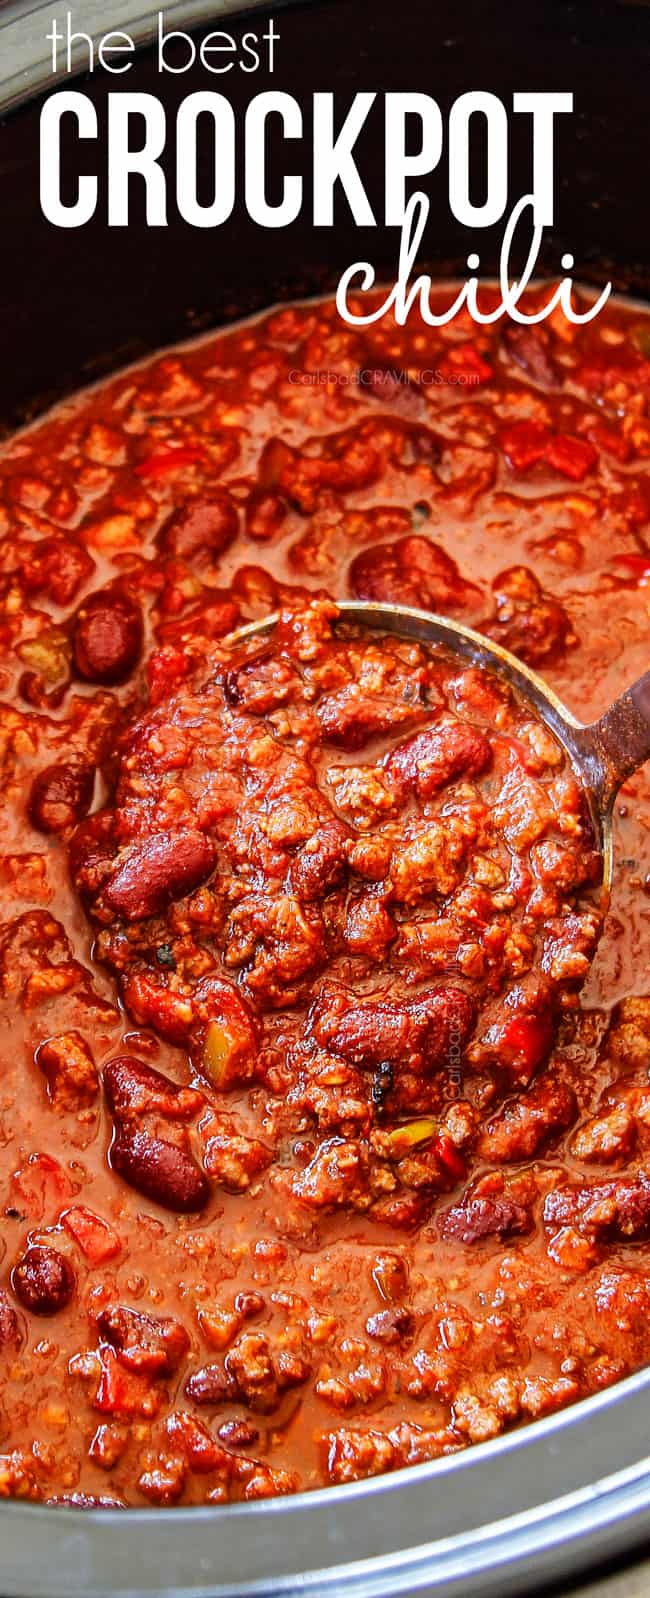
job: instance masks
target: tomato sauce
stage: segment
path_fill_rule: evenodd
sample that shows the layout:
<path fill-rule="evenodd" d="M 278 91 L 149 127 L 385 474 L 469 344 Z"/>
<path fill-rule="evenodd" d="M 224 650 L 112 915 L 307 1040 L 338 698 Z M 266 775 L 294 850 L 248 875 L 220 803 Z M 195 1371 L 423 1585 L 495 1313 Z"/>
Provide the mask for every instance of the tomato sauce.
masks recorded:
<path fill-rule="evenodd" d="M 3 853 L 0 859 L 0 1203 L 0 1494 L 93 1505 L 220 1503 L 339 1483 L 454 1452 L 611 1384 L 650 1357 L 650 1038 L 647 772 L 628 780 L 616 803 L 614 895 L 601 930 L 596 858 L 581 796 L 555 740 L 495 679 L 437 651 L 336 625 L 331 598 L 399 601 L 451 615 L 480 628 L 540 671 L 578 717 L 594 719 L 648 663 L 650 321 L 643 308 L 611 304 L 591 325 L 477 328 L 463 317 L 437 332 L 384 319 L 359 336 L 321 302 L 287 307 L 155 358 L 68 402 L 3 445 L 0 461 L 0 667 Z M 231 643 L 234 628 L 280 609 L 275 634 Z"/>

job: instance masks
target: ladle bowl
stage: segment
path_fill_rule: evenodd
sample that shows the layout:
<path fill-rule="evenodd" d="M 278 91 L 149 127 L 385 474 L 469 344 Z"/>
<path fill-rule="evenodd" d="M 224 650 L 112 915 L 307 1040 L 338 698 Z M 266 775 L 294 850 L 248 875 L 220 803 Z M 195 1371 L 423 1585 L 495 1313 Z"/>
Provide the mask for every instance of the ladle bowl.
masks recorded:
<path fill-rule="evenodd" d="M 563 746 L 589 805 L 596 846 L 602 858 L 602 889 L 605 908 L 611 891 L 613 872 L 612 820 L 614 800 L 623 782 L 650 758 L 650 669 L 621 694 L 596 722 L 582 724 L 552 690 L 543 677 L 485 635 L 449 618 L 400 604 L 342 600 L 336 603 L 341 623 L 392 634 L 430 644 L 440 644 L 505 680 L 526 703 L 530 704 Z M 270 633 L 280 620 L 278 611 L 243 627 L 231 635 L 233 642 Z"/>

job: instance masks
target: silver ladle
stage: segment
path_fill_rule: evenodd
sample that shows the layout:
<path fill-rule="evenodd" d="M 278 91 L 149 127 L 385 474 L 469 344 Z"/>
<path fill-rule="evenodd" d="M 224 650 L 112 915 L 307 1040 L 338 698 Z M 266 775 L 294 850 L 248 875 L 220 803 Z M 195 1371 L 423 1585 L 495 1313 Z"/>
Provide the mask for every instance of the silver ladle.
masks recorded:
<path fill-rule="evenodd" d="M 613 870 L 612 822 L 614 801 L 623 781 L 650 759 L 650 669 L 631 685 L 596 722 L 585 724 L 578 721 L 553 692 L 543 678 L 495 642 L 471 628 L 429 612 L 397 604 L 339 600 L 337 607 L 341 622 L 417 640 L 426 644 L 442 644 L 462 657 L 497 674 L 516 690 L 521 699 L 530 703 L 563 746 L 590 807 L 596 845 L 603 859 L 603 895 L 610 897 Z M 233 642 L 271 632 L 280 618 L 276 613 L 236 630 L 230 637 Z"/>

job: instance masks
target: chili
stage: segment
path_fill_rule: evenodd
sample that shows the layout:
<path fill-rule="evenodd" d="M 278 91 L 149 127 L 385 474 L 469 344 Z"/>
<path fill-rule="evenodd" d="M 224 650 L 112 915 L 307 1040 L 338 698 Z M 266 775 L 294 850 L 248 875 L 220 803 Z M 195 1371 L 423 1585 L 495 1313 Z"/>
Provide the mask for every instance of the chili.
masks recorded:
<path fill-rule="evenodd" d="M 477 329 L 463 317 L 438 331 L 382 320 L 362 335 L 342 326 L 328 301 L 287 307 L 152 359 L 77 397 L 5 443 L 0 460 L 1 709 L 0 1008 L 2 1015 L 0 1321 L 0 1494 L 82 1505 L 221 1503 L 343 1482 L 451 1453 L 609 1385 L 650 1358 L 650 1028 L 646 774 L 629 779 L 616 804 L 617 873 L 610 915 L 600 924 L 599 870 L 583 800 L 556 740 L 496 679 L 438 650 L 336 626 L 330 596 L 395 601 L 440 610 L 480 627 L 541 671 L 579 717 L 594 718 L 647 663 L 650 482 L 648 314 L 613 303 L 591 324 Z M 267 639 L 228 640 L 233 628 L 279 609 L 282 620 Z"/>

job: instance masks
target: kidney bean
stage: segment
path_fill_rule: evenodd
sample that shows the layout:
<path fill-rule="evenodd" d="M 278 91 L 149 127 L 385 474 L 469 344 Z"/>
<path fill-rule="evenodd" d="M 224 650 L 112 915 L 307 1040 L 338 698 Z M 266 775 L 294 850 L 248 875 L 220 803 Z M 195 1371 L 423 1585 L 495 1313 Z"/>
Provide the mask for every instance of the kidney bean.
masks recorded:
<path fill-rule="evenodd" d="M 211 560 L 225 551 L 236 537 L 238 529 L 238 517 L 236 505 L 229 493 L 225 490 L 212 493 L 209 500 L 193 500 L 174 513 L 163 529 L 161 535 L 161 546 L 164 552 L 174 558 L 196 564 L 201 558 Z"/>
<path fill-rule="evenodd" d="M 120 1126 L 112 1143 L 109 1156 L 111 1167 L 131 1186 L 145 1197 L 173 1211 L 181 1213 L 193 1213 L 204 1209 L 210 1195 L 210 1186 L 204 1174 L 185 1151 L 173 1144 L 153 1136 L 144 1131 L 133 1131 Z"/>
<path fill-rule="evenodd" d="M 411 535 L 391 543 L 369 546 L 354 559 L 350 568 L 349 583 L 352 594 L 363 600 L 386 601 L 430 609 L 434 611 L 461 608 L 476 597 L 477 590 L 462 578 L 456 564 L 441 547 L 422 535 Z"/>
<path fill-rule="evenodd" d="M 274 492 L 253 492 L 249 497 L 246 507 L 246 531 L 249 537 L 264 542 L 275 537 L 286 518 L 287 512 L 284 500 Z"/>
<path fill-rule="evenodd" d="M 400 1004 L 372 1001 L 346 1007 L 342 1006 L 320 1015 L 316 1011 L 314 1030 L 319 1040 L 354 1064 L 371 1069 L 388 1062 L 405 1064 L 410 1056 L 418 1055 L 428 1068 L 447 1063 L 452 1049 L 460 1056 L 470 1034 L 474 1017 L 474 1007 L 470 997 L 460 989 L 450 986 L 430 989 L 415 1000 Z"/>
<path fill-rule="evenodd" d="M 169 1376 L 176 1371 L 189 1351 L 190 1339 L 183 1325 L 172 1317 L 158 1317 L 120 1305 L 110 1305 L 101 1311 L 97 1319 L 100 1336 L 116 1350 L 118 1360 L 125 1368 L 154 1376 Z"/>
<path fill-rule="evenodd" d="M 223 1443 L 227 1444 L 229 1448 L 250 1447 L 259 1440 L 259 1430 L 253 1424 L 246 1420 L 233 1420 L 225 1421 L 217 1430 L 217 1434 Z"/>
<path fill-rule="evenodd" d="M 126 858 L 110 879 L 105 889 L 105 898 L 108 906 L 129 921 L 142 919 L 160 913 L 172 902 L 183 897 L 197 887 L 212 873 L 216 860 L 216 850 L 208 838 L 195 828 L 181 828 L 160 833 L 132 846 Z"/>
<path fill-rule="evenodd" d="M 203 1102 L 202 1095 L 193 1089 L 178 1084 L 154 1068 L 132 1056 L 123 1055 L 110 1060 L 105 1067 L 103 1076 L 106 1098 L 112 1114 L 118 1121 L 128 1120 L 132 1115 L 157 1114 L 176 1120 L 187 1120 L 197 1113 Z"/>
<path fill-rule="evenodd" d="M 60 762 L 47 767 L 36 776 L 32 784 L 28 804 L 28 813 L 31 824 L 37 830 L 46 834 L 58 833 L 79 822 L 87 813 L 92 801 L 95 777 L 94 769 L 86 765 Z"/>
<path fill-rule="evenodd" d="M 214 1363 L 206 1366 L 193 1373 L 186 1381 L 184 1391 L 196 1404 L 218 1405 L 228 1400 L 234 1401 L 239 1397 L 237 1382 L 221 1365 Z"/>
<path fill-rule="evenodd" d="M 440 1229 L 444 1239 L 457 1239 L 467 1245 L 487 1237 L 497 1236 L 503 1238 L 528 1234 L 533 1228 L 532 1216 L 527 1207 L 510 1199 L 466 1196 L 460 1204 L 449 1209 L 442 1218 Z"/>
<path fill-rule="evenodd" d="M 391 781 L 399 791 L 405 789 L 415 792 L 420 799 L 427 799 L 443 786 L 461 776 L 473 777 L 485 770 L 491 761 L 491 749 L 488 741 L 479 729 L 450 715 L 443 715 L 432 725 L 394 749 L 386 761 L 385 770 Z"/>
<path fill-rule="evenodd" d="M 514 566 L 498 574 L 493 583 L 497 614 L 481 624 L 481 629 L 524 661 L 534 665 L 561 658 L 568 647 L 576 642 L 569 615 L 562 605 L 545 592 L 532 571 L 524 566 Z"/>
<path fill-rule="evenodd" d="M 16 1312 L 9 1300 L 8 1296 L 4 1291 L 0 1291 L 0 1354 L 6 1349 L 19 1350 L 24 1340 L 24 1335 Z"/>
<path fill-rule="evenodd" d="M 346 867 L 345 845 L 351 834 L 348 828 L 335 818 L 324 823 L 301 847 L 293 860 L 291 868 L 291 882 L 294 892 L 304 900 L 315 900 L 340 885 L 344 878 Z"/>
<path fill-rule="evenodd" d="M 263 490 L 275 489 L 279 484 L 283 474 L 287 469 L 291 470 L 297 458 L 297 452 L 282 440 L 274 436 L 266 442 L 260 455 L 258 467 L 258 483 Z"/>
<path fill-rule="evenodd" d="M 280 588 L 269 572 L 254 564 L 238 567 L 232 579 L 232 591 L 244 608 L 251 619 L 260 618 L 277 609 L 280 599 Z"/>
<path fill-rule="evenodd" d="M 294 690 L 300 687 L 300 676 L 289 663 L 274 657 L 266 658 L 262 655 L 240 667 L 227 671 L 224 677 L 224 694 L 229 705 L 251 714 L 263 715 L 285 703 L 293 696 Z"/>
<path fill-rule="evenodd" d="M 352 1063 L 366 1067 L 373 1067 L 383 1062 L 407 1059 L 417 1046 L 422 1030 L 415 1024 L 407 1007 L 388 1003 L 368 1002 L 351 1008 L 330 1028 L 327 1019 L 317 1021 L 316 1032 L 320 1040 Z"/>
<path fill-rule="evenodd" d="M 512 360 L 540 387 L 547 389 L 555 387 L 561 382 L 561 373 L 554 360 L 548 334 L 544 329 L 511 323 L 504 326 L 503 341 Z"/>
<path fill-rule="evenodd" d="M 392 414 L 399 414 L 406 417 L 421 414 L 423 409 L 423 400 L 421 388 L 409 375 L 407 371 L 396 365 L 380 364 L 376 362 L 371 365 L 360 367 L 358 374 L 358 384 L 363 391 L 389 408 Z"/>
<path fill-rule="evenodd" d="M 75 1274 L 68 1260 L 56 1250 L 47 1246 L 35 1245 L 29 1247 L 13 1269 L 11 1276 L 12 1287 L 23 1306 L 33 1314 L 46 1316 L 56 1314 L 69 1303 L 75 1288 Z"/>
<path fill-rule="evenodd" d="M 140 609 L 130 597 L 115 590 L 106 589 L 97 591 L 86 599 L 78 609 L 73 622 L 72 641 L 74 662 L 79 675 L 90 682 L 108 685 L 120 684 L 128 678 L 140 659 L 143 640 L 143 627 Z"/>
<path fill-rule="evenodd" d="M 413 1023 L 408 1006 L 367 1000 L 366 1004 L 350 1004 L 350 996 L 343 990 L 326 987 L 321 992 L 313 1014 L 313 1029 L 317 1041 L 359 1066 L 378 1066 L 384 1062 L 408 1057 L 417 1043 L 422 1029 Z"/>
<path fill-rule="evenodd" d="M 105 810 L 96 813 L 79 824 L 70 840 L 68 854 L 71 875 L 77 891 L 83 895 L 92 895 L 110 871 L 114 853 L 114 818 L 112 812 Z"/>

